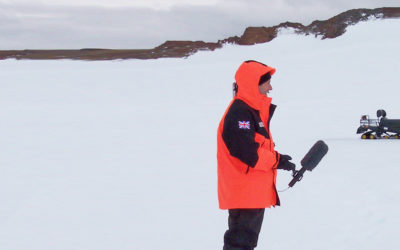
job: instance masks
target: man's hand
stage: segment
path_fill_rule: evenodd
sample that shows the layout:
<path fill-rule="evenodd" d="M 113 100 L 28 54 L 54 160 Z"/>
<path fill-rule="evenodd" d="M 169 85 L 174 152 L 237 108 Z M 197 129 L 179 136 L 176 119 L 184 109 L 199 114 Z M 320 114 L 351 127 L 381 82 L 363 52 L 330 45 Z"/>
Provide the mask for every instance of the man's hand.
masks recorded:
<path fill-rule="evenodd" d="M 289 161 L 293 159 L 288 155 L 286 155 L 280 154 L 280 157 L 279 162 L 277 168 L 277 169 L 281 169 L 289 171 L 291 171 L 295 170 L 295 164 Z"/>

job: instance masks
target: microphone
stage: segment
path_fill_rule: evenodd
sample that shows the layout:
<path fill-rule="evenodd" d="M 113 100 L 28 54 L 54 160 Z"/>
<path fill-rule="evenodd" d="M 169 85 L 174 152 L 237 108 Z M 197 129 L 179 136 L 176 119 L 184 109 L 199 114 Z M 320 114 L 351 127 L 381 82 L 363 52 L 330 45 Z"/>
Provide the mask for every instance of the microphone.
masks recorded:
<path fill-rule="evenodd" d="M 328 151 L 328 147 L 326 143 L 321 140 L 320 140 L 315 143 L 301 161 L 302 168 L 301 169 L 297 171 L 293 171 L 293 178 L 291 182 L 289 183 L 289 187 L 293 187 L 295 183 L 301 180 L 306 170 L 311 171 L 317 166 L 322 159 L 327 153 Z"/>

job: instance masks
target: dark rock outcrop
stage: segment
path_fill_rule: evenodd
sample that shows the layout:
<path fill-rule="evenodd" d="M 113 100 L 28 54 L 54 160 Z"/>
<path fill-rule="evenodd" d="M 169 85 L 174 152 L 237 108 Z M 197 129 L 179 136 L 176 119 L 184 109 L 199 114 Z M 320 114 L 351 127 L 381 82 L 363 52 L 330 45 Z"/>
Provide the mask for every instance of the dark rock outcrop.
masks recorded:
<path fill-rule="evenodd" d="M 226 44 L 251 45 L 268 42 L 276 38 L 280 29 L 291 28 L 298 34 L 319 36 L 323 39 L 331 38 L 335 38 L 345 33 L 348 26 L 356 24 L 362 21 L 366 21 L 372 18 L 380 19 L 395 18 L 400 18 L 400 8 L 378 8 L 376 9 L 355 9 L 344 12 L 327 20 L 321 21 L 314 21 L 310 25 L 305 26 L 299 23 L 286 22 L 272 27 L 248 27 L 240 37 L 236 36 L 221 40 L 215 43 L 199 41 L 167 41 L 161 45 L 152 49 L 132 50 L 89 49 L 73 50 L 0 50 L 0 60 L 9 58 L 22 59 L 64 59 L 87 60 L 104 60 L 127 59 L 145 59 L 170 58 L 185 58 L 199 51 L 205 50 L 212 51 L 221 47 Z"/>

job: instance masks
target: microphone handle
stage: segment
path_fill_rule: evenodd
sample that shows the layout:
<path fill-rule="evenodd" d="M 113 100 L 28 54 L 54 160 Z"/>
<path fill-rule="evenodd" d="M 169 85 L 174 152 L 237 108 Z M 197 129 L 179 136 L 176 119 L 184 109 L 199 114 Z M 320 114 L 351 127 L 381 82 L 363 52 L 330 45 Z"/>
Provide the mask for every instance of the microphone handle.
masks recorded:
<path fill-rule="evenodd" d="M 303 175 L 307 169 L 307 168 L 303 166 L 295 175 L 289 184 L 289 187 L 293 187 L 294 186 L 296 182 L 300 181 L 303 176 Z"/>

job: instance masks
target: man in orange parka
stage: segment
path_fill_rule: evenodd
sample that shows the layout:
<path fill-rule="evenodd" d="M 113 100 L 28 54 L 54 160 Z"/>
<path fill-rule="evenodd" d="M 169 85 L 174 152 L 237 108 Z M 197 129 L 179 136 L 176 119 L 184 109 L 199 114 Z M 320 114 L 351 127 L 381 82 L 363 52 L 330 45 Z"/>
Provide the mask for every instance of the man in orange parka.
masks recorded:
<path fill-rule="evenodd" d="M 257 246 L 258 236 L 261 229 L 265 208 L 281 204 L 276 190 L 276 179 L 277 169 L 294 170 L 296 166 L 290 162 L 291 157 L 287 155 L 280 155 L 274 148 L 274 144 L 269 127 L 270 121 L 276 107 L 271 101 L 267 94 L 272 88 L 270 81 L 275 69 L 256 61 L 245 61 L 238 69 L 235 76 L 237 91 L 220 122 L 217 135 L 218 187 L 219 208 L 224 209 L 229 209 L 229 216 L 228 221 L 229 227 L 224 236 L 224 250 L 251 250 Z"/>

